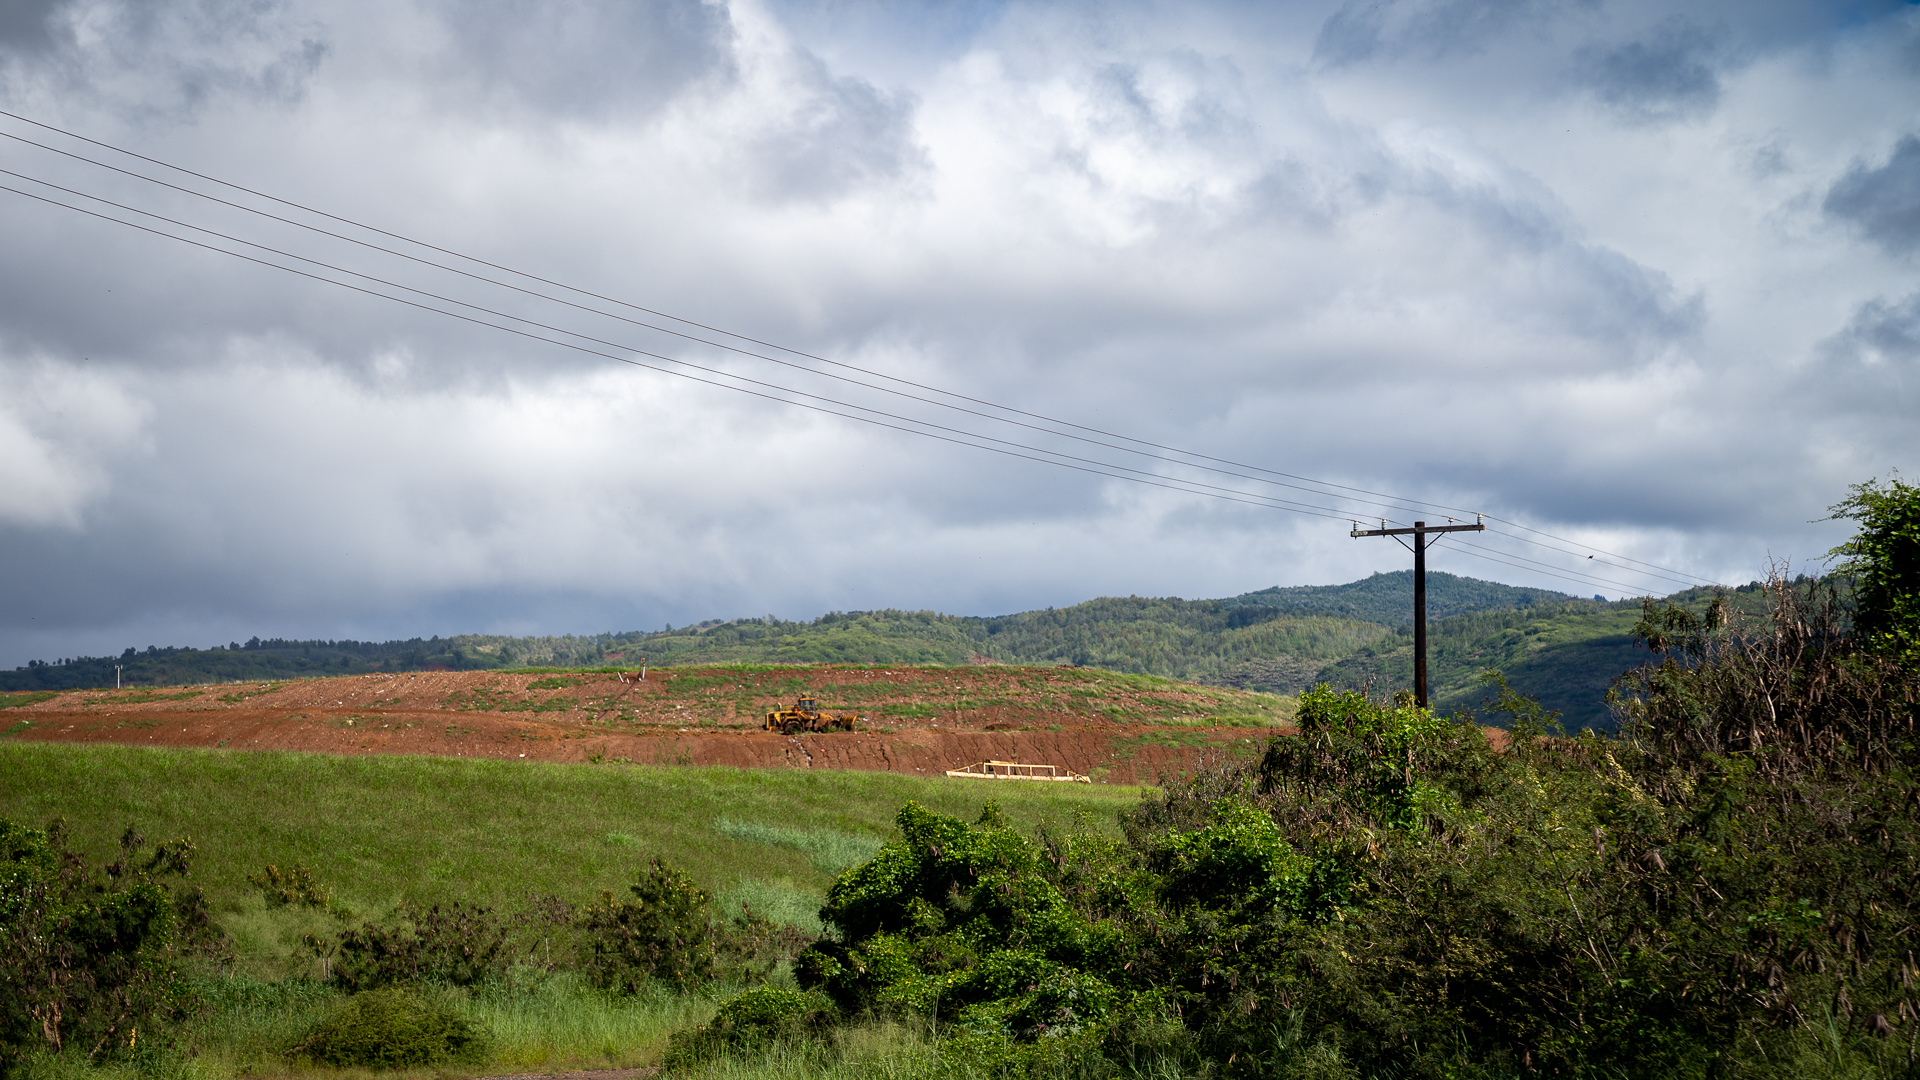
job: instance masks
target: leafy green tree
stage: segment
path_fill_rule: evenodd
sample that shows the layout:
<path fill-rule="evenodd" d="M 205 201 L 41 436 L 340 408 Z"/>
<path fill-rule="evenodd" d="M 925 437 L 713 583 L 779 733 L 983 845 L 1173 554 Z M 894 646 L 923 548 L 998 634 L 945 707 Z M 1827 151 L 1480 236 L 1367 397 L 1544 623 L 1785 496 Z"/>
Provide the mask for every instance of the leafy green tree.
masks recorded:
<path fill-rule="evenodd" d="M 1877 479 L 1852 486 L 1848 498 L 1830 507 L 1831 519 L 1850 519 L 1860 523 L 1853 538 L 1828 553 L 1843 560 L 1834 569 L 1853 578 L 1856 604 L 1855 633 L 1865 646 L 1910 660 L 1920 659 L 1920 486 L 1908 484 L 1896 475 L 1883 485 Z"/>
<path fill-rule="evenodd" d="M 632 897 L 619 900 L 610 890 L 580 913 L 576 922 L 583 935 L 580 958 L 587 975 L 600 986 L 623 993 L 636 994 L 653 982 L 687 990 L 712 982 L 737 982 L 765 978 L 780 962 L 790 959 L 807 941 L 796 928 L 777 926 L 765 917 L 744 909 L 729 921 L 718 921 L 708 915 L 712 896 L 685 873 L 655 856 L 638 872 L 629 889 Z"/>
<path fill-rule="evenodd" d="M 712 896 L 685 874 L 655 856 L 630 885 L 631 899 L 619 900 L 609 891 L 583 914 L 581 925 L 588 935 L 587 970 L 599 985 L 626 993 L 637 993 L 653 979 L 685 989 L 711 980 L 716 974 L 715 929 L 706 912 Z"/>

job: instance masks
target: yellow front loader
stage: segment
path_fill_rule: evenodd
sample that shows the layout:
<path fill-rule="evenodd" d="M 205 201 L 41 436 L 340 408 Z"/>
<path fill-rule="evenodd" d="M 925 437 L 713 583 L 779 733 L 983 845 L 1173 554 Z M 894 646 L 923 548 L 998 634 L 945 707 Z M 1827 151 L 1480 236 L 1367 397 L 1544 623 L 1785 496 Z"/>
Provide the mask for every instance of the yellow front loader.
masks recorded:
<path fill-rule="evenodd" d="M 857 730 L 857 725 L 865 722 L 865 718 L 846 713 L 829 714 L 821 712 L 814 697 L 804 696 L 799 698 L 794 708 L 769 711 L 766 715 L 765 730 L 789 735 L 803 732 L 819 733 Z"/>

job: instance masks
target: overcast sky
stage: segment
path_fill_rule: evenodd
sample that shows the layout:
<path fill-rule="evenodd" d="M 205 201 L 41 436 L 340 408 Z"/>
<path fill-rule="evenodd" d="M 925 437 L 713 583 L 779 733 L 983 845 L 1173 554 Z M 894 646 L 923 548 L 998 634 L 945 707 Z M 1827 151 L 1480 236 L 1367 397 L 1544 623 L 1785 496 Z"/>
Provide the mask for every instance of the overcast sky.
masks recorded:
<path fill-rule="evenodd" d="M 0 184 L 260 258 L 254 263 L 0 190 L 0 666 L 156 644 L 206 645 L 254 636 L 353 638 L 652 629 L 709 618 L 895 607 L 990 615 L 1111 595 L 1225 596 L 1278 584 L 1331 584 L 1410 564 L 1392 540 L 1349 538 L 1349 521 L 1487 513 L 1578 545 L 1511 527 L 1435 549 L 1434 569 L 1588 595 L 1664 594 L 1693 579 L 1744 583 L 1778 559 L 1804 570 L 1848 531 L 1818 520 L 1851 484 L 1920 465 L 1920 8 L 1908 3 L 1423 0 L 1232 4 L 379 0 L 10 0 L 0 6 L 0 109 L 213 178 L 200 179 L 0 116 Z M 58 150 L 582 305 L 567 306 L 160 186 Z M 1133 452 L 1154 449 L 884 380 L 891 378 L 1237 464 L 1210 472 Z M 567 348 L 265 266 L 281 264 L 582 347 Z M 267 195 L 555 282 L 547 286 L 263 199 Z M 615 306 L 618 301 L 799 351 L 787 353 Z M 768 395 L 759 398 L 594 354 L 640 361 Z M 1311 487 L 1249 466 L 1393 496 Z M 1316 517 L 1261 504 L 1265 495 L 1320 508 Z"/>

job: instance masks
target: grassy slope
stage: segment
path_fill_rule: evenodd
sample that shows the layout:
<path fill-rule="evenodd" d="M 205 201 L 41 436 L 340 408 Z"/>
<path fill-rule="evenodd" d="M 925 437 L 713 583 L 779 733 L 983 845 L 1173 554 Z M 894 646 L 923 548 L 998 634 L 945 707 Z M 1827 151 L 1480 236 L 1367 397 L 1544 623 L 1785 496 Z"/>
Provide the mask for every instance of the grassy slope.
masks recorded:
<path fill-rule="evenodd" d="M 265 865 L 306 863 L 338 901 L 364 916 L 376 916 L 401 899 L 478 901 L 518 910 L 532 892 L 581 901 L 623 886 L 646 856 L 660 854 L 720 895 L 716 907 L 733 912 L 744 899 L 757 911 L 803 925 L 813 918 L 833 871 L 869 854 L 892 833 L 892 817 L 906 799 L 971 819 L 990 798 L 1023 827 L 1085 815 L 1096 825 L 1114 829 L 1115 812 L 1139 799 L 1140 789 L 1082 785 L 999 784 L 872 773 L 550 765 L 393 756 L 349 757 L 0 742 L 0 815 L 35 826 L 64 817 L 80 850 L 105 857 L 128 824 L 152 840 L 188 835 L 197 844 L 191 879 L 204 889 L 236 948 L 236 965 L 196 983 L 208 1007 L 185 1034 L 200 1051 L 188 1075 L 211 1079 L 308 1074 L 279 1056 L 330 1006 L 332 988 L 302 979 L 262 984 L 255 979 L 318 974 L 299 939 L 339 929 L 328 915 L 309 909 L 267 907 L 245 878 Z M 455 1006 L 495 1038 L 486 1061 L 408 1074 L 442 1076 L 656 1063 L 669 1032 L 708 1020 L 714 1006 L 707 993 L 608 998 L 563 975 L 528 990 L 459 997 Z M 42 1065 L 40 1075 L 96 1080 L 144 1080 L 145 1074 L 126 1066 L 89 1067 L 72 1060 Z"/>
<path fill-rule="evenodd" d="M 193 877 L 217 904 L 232 908 L 252 891 L 244 879 L 268 863 L 306 863 L 344 899 L 378 905 L 404 897 L 429 902 L 455 898 L 515 905 L 533 891 L 580 901 L 621 885 L 645 855 L 660 854 L 718 892 L 746 878 L 785 882 L 817 893 L 830 879 L 807 851 L 756 841 L 740 824 L 776 825 L 877 841 L 891 835 L 893 814 L 909 798 L 939 811 L 973 817 L 990 797 L 1023 826 L 1087 811 L 1103 822 L 1139 797 L 1139 789 L 1088 785 L 1016 785 L 871 772 L 565 765 L 383 755 L 355 758 L 302 754 L 0 743 L 0 815 L 38 827 L 55 816 L 67 819 L 79 848 L 104 855 L 129 823 L 152 839 L 189 835 L 198 846 Z M 715 825 L 731 821 L 733 836 Z"/>

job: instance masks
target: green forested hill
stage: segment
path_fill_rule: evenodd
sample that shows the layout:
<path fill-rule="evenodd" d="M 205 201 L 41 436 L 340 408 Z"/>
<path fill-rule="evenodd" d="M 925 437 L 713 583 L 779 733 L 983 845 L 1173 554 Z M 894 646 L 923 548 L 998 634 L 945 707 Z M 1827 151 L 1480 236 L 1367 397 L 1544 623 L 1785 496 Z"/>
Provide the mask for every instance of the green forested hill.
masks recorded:
<path fill-rule="evenodd" d="M 1488 692 L 1479 675 L 1490 668 L 1503 672 L 1514 687 L 1531 694 L 1562 715 L 1570 728 L 1611 726 L 1602 700 L 1613 679 L 1647 659 L 1647 652 L 1633 643 L 1629 633 L 1639 616 L 1638 605 L 1585 602 L 1457 616 L 1432 623 L 1429 630 L 1430 696 L 1436 708 L 1448 711 L 1476 704 Z M 1410 686 L 1413 667 L 1412 635 L 1409 627 L 1325 667 L 1317 677 L 1339 685 Z"/>
<path fill-rule="evenodd" d="M 805 622 L 765 618 L 718 620 L 668 631 L 549 637 L 474 635 L 383 642 L 260 640 L 209 649 L 169 648 L 128 649 L 119 657 L 75 658 L 0 672 L 0 691 L 30 691 L 113 685 L 117 664 L 128 686 L 267 679 L 427 668 L 481 669 L 518 667 L 625 666 L 729 662 L 911 664 L 1013 663 L 1081 665 L 1283 693 L 1297 692 L 1320 681 L 1389 689 L 1410 685 L 1412 574 L 1404 570 L 1343 585 L 1268 589 L 1219 600 L 1102 598 L 1075 605 L 987 618 L 898 611 L 833 613 Z M 1504 671 L 1512 684 L 1564 714 L 1569 727 L 1610 725 L 1602 698 L 1610 680 L 1647 658 L 1628 636 L 1640 610 L 1636 601 L 1608 602 L 1430 572 L 1428 580 L 1432 687 L 1435 704 L 1447 710 L 1475 703 L 1484 692 L 1477 676 L 1489 667 Z M 1735 608 L 1754 606 L 1761 599 L 1756 585 L 1732 593 Z M 1695 589 L 1673 599 L 1703 608 L 1711 594 Z"/>
<path fill-rule="evenodd" d="M 1360 581 L 1334 586 L 1275 587 L 1219 601 L 1230 607 L 1299 614 L 1324 614 L 1394 626 L 1412 625 L 1413 572 L 1408 570 L 1391 573 L 1377 573 Z M 1431 570 L 1427 576 L 1427 599 L 1429 620 L 1470 613 L 1527 607 L 1583 599 L 1549 590 L 1525 589 Z"/>

